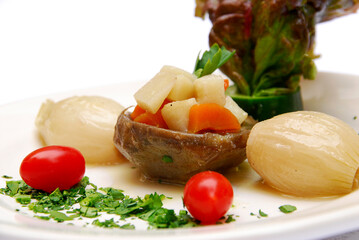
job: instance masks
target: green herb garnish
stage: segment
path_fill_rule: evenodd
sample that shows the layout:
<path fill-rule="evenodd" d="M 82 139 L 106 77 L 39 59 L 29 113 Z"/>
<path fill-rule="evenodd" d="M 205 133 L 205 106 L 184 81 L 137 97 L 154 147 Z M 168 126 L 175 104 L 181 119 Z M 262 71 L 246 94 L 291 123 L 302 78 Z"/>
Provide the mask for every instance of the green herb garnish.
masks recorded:
<path fill-rule="evenodd" d="M 286 213 L 290 213 L 298 209 L 294 206 L 290 205 L 283 205 L 279 207 L 279 210 L 282 212 L 288 214 Z"/>
<path fill-rule="evenodd" d="M 2 178 L 7 179 L 12 179 L 12 177 L 7 175 L 3 175 Z"/>
<path fill-rule="evenodd" d="M 111 219 L 102 221 L 101 223 L 101 221 L 97 219 L 92 222 L 92 225 L 99 226 L 97 227 L 110 228 L 114 228 L 131 229 L 135 229 L 135 226 L 129 223 L 122 225 L 116 223 L 112 217 Z"/>
<path fill-rule="evenodd" d="M 316 69 L 313 59 L 317 57 L 314 52 L 315 23 L 323 13 L 318 14 L 316 8 L 308 1 L 297 1 L 293 4 L 286 1 L 279 2 L 253 1 L 249 4 L 245 1 L 236 1 L 216 1 L 216 4 L 207 4 L 211 1 L 197 1 L 196 15 L 203 18 L 208 11 L 213 25 L 209 38 L 210 44 L 216 43 L 227 48 L 236 50 L 236 57 L 232 58 L 221 70 L 226 75 L 236 84 L 238 94 L 250 96 L 271 96 L 295 91 L 299 85 L 301 77 L 308 79 L 315 79 Z M 250 14 L 236 14 L 239 9 L 250 12 Z M 337 1 L 327 6 L 337 7 Z"/>
<path fill-rule="evenodd" d="M 259 208 L 258 214 L 256 214 L 252 212 L 249 214 L 252 216 L 256 216 L 258 218 L 264 217 L 268 217 L 268 214 L 267 214 L 260 209 Z"/>
<path fill-rule="evenodd" d="M 268 217 L 268 214 L 264 213 L 260 208 L 259 212 L 259 215 L 262 217 Z"/>
<path fill-rule="evenodd" d="M 170 198 L 158 193 L 147 194 L 143 198 L 139 197 L 133 198 L 124 194 L 122 190 L 111 188 L 97 188 L 97 186 L 89 182 L 88 177 L 84 177 L 79 184 L 69 190 L 60 191 L 58 188 L 50 194 L 42 191 L 33 189 L 22 181 L 7 181 L 6 188 L 1 188 L 0 193 L 14 198 L 19 202 L 35 213 L 42 213 L 34 216 L 40 219 L 47 220 L 52 219 L 58 222 L 62 222 L 85 218 L 95 218 L 91 225 L 108 228 L 134 229 L 133 224 L 126 224 L 120 225 L 112 218 L 108 220 L 100 221 L 97 217 L 104 213 L 111 214 L 118 217 L 119 220 L 125 220 L 129 218 L 138 218 L 144 220 L 149 224 L 149 228 L 177 228 L 198 226 L 198 223 L 184 210 L 180 210 L 178 214 L 173 210 L 164 208 L 162 201 L 166 198 Z"/>
<path fill-rule="evenodd" d="M 31 197 L 29 195 L 17 194 L 15 195 L 14 196 L 14 197 L 16 200 L 18 202 L 25 205 L 29 204 L 31 201 Z"/>
<path fill-rule="evenodd" d="M 236 221 L 236 219 L 232 216 L 234 215 L 228 215 L 227 220 L 226 218 L 225 223 L 228 223 Z"/>
<path fill-rule="evenodd" d="M 173 161 L 172 157 L 167 155 L 165 155 L 162 157 L 162 161 L 166 163 L 172 163 Z"/>
<path fill-rule="evenodd" d="M 213 44 L 208 52 L 206 50 L 200 59 L 198 55 L 195 65 L 194 73 L 198 78 L 212 73 L 217 69 L 219 68 L 232 57 L 235 53 L 235 51 L 231 52 L 229 51 L 223 46 L 220 48 L 218 44 Z"/>
<path fill-rule="evenodd" d="M 59 222 L 65 222 L 63 221 L 73 220 L 76 216 L 77 215 L 71 216 L 69 216 L 63 213 L 58 211 L 53 210 L 48 213 L 50 213 L 49 217 L 54 219 L 55 220 Z"/>

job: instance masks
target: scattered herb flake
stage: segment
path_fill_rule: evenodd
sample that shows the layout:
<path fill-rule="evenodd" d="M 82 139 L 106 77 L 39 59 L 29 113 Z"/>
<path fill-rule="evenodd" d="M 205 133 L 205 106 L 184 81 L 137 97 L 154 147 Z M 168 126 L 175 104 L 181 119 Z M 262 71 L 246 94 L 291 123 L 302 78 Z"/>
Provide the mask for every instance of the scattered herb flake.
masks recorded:
<path fill-rule="evenodd" d="M 92 226 L 93 225 L 106 228 L 118 228 L 121 226 L 117 224 L 116 224 L 113 218 L 112 218 L 108 220 L 106 220 L 101 222 L 101 221 L 97 219 L 92 222 Z"/>
<path fill-rule="evenodd" d="M 354 116 L 353 119 L 356 120 L 357 118 L 357 116 Z"/>
<path fill-rule="evenodd" d="M 162 157 L 162 161 L 166 163 L 172 163 L 173 161 L 172 157 L 167 155 L 165 155 Z"/>
<path fill-rule="evenodd" d="M 259 212 L 259 215 L 262 217 L 268 217 L 268 214 L 264 213 L 260 208 Z"/>
<path fill-rule="evenodd" d="M 44 220 L 50 220 L 51 218 L 47 216 L 43 216 L 35 215 L 36 218 Z"/>
<path fill-rule="evenodd" d="M 126 224 L 122 225 L 119 227 L 122 229 L 135 229 L 135 226 L 129 223 Z"/>
<path fill-rule="evenodd" d="M 279 210 L 282 212 L 288 214 L 286 213 L 290 213 L 298 209 L 294 206 L 290 205 L 283 205 L 279 207 Z"/>
<path fill-rule="evenodd" d="M 6 188 L 0 188 L 0 192 L 6 195 L 14 198 L 19 202 L 35 213 L 42 213 L 34 216 L 40 219 L 47 220 L 53 219 L 58 222 L 70 221 L 76 219 L 80 220 L 84 218 L 95 218 L 91 225 L 107 228 L 114 227 L 114 228 L 131 229 L 136 227 L 128 223 L 122 225 L 117 224 L 113 219 L 101 221 L 96 218 L 103 213 L 118 215 L 120 220 L 132 219 L 135 218 L 144 220 L 149 224 L 149 228 L 170 228 L 193 227 L 200 224 L 188 214 L 186 210 L 180 210 L 177 215 L 174 210 L 164 208 L 162 200 L 171 198 L 158 193 L 146 194 L 143 198 L 139 197 L 133 198 L 124 194 L 122 190 L 111 188 L 99 188 L 90 182 L 88 177 L 84 177 L 77 185 L 68 190 L 61 191 L 57 189 L 50 194 L 43 191 L 34 189 L 30 187 L 22 181 L 7 181 Z"/>
<path fill-rule="evenodd" d="M 234 216 L 232 215 L 228 215 L 227 220 L 226 218 L 225 223 L 228 223 L 236 221 L 236 219 L 232 217 Z"/>
<path fill-rule="evenodd" d="M 50 213 L 49 217 L 50 217 L 59 222 L 65 222 L 63 221 L 73 220 L 73 218 L 61 212 L 56 211 L 52 210 L 54 211 L 50 211 Z"/>
<path fill-rule="evenodd" d="M 31 196 L 27 195 L 20 194 L 16 194 L 14 197 L 18 203 L 19 202 L 20 204 L 24 204 L 25 205 L 30 203 L 31 201 Z"/>
<path fill-rule="evenodd" d="M 13 177 L 7 175 L 3 175 L 2 178 L 7 179 L 12 179 Z"/>
<path fill-rule="evenodd" d="M 259 208 L 258 214 L 256 214 L 252 212 L 249 214 L 252 216 L 256 216 L 258 219 L 262 217 L 268 217 L 268 214 L 264 212 L 260 209 Z"/>
<path fill-rule="evenodd" d="M 10 196 L 14 196 L 18 191 L 20 186 L 20 181 L 7 181 L 6 185 L 9 191 L 8 191 Z"/>

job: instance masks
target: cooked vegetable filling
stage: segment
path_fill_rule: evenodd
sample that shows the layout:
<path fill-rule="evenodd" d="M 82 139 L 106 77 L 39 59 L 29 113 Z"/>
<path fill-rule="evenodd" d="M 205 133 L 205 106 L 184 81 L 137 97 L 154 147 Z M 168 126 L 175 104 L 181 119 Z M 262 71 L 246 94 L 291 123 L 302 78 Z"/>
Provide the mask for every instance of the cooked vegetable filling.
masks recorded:
<path fill-rule="evenodd" d="M 228 133 L 239 132 L 241 128 L 241 123 L 246 119 L 247 115 L 231 98 L 225 95 L 225 91 L 229 85 L 229 81 L 221 76 L 212 74 L 203 76 L 206 71 L 196 71 L 201 73 L 199 78 L 183 70 L 169 66 L 164 66 L 158 74 L 136 92 L 135 97 L 137 105 L 131 115 L 133 121 L 171 130 L 193 133 L 200 133 L 211 132 L 223 134 Z"/>

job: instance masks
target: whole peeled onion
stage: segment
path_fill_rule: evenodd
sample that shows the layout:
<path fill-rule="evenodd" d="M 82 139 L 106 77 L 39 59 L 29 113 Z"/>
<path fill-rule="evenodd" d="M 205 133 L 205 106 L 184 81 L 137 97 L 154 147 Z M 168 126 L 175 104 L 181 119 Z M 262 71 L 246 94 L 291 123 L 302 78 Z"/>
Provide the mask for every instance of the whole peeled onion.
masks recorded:
<path fill-rule="evenodd" d="M 113 100 L 104 97 L 96 96 L 75 96 L 56 102 L 49 100 L 43 103 L 40 109 L 35 122 L 36 126 L 46 145 L 60 145 L 69 146 L 78 149 L 84 156 L 86 163 L 105 164 L 111 164 L 123 161 L 123 156 L 118 152 L 113 143 L 114 128 L 118 117 L 123 108 L 120 104 Z"/>
<path fill-rule="evenodd" d="M 265 183 L 282 192 L 288 194 L 300 196 L 326 196 L 343 194 L 348 193 L 358 186 L 359 174 L 359 138 L 358 133 L 347 124 L 336 118 L 323 113 L 306 111 L 300 111 L 280 115 L 268 120 L 259 123 L 254 126 L 248 139 L 246 152 L 248 160 L 253 169 L 262 177 Z"/>

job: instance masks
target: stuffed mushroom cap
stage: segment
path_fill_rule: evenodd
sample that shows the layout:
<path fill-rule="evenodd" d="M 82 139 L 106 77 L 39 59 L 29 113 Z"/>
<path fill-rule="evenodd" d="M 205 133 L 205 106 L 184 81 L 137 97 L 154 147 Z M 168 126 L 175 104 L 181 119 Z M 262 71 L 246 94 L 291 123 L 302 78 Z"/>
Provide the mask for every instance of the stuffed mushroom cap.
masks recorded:
<path fill-rule="evenodd" d="M 205 170 L 222 171 L 237 166 L 246 159 L 246 144 L 250 131 L 251 126 L 243 126 L 240 132 L 227 134 L 223 135 L 214 133 L 194 134 L 160 128 L 132 121 L 128 111 L 124 110 L 119 116 L 115 127 L 114 140 L 114 144 L 121 153 L 140 170 L 144 179 L 152 181 L 159 181 L 174 184 L 184 184 L 189 178 L 195 174 Z"/>

